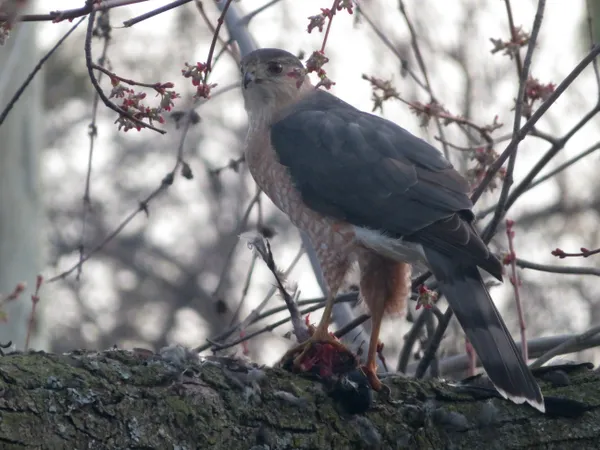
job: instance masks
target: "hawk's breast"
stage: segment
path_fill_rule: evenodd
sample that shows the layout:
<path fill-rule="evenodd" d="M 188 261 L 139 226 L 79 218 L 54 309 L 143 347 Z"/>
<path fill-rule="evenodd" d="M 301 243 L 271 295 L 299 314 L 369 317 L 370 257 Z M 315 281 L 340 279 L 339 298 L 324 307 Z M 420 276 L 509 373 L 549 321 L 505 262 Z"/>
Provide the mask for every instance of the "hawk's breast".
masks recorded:
<path fill-rule="evenodd" d="M 317 251 L 321 256 L 325 253 L 347 258 L 349 254 L 353 253 L 355 244 L 353 226 L 325 216 L 309 208 L 303 201 L 300 193 L 295 187 L 287 168 L 279 163 L 275 152 L 271 145 L 268 130 L 250 130 L 246 142 L 246 162 L 253 177 L 258 185 L 279 209 L 287 215 L 295 226 L 307 232 Z"/>

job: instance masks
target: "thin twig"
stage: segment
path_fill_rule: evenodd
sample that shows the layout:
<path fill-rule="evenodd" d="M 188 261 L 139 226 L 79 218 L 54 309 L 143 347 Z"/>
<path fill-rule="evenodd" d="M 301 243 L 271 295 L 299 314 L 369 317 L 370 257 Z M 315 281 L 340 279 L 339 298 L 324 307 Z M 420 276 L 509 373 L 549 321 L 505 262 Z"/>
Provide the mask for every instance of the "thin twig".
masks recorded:
<path fill-rule="evenodd" d="M 407 101 L 399 96 L 396 97 L 400 101 L 408 105 L 412 109 L 418 112 L 432 116 L 437 119 L 442 119 L 446 121 L 446 123 L 454 123 L 468 127 L 478 132 L 478 133 L 490 146 L 494 144 L 494 142 L 489 132 L 490 126 L 481 126 L 469 119 L 461 116 L 455 115 L 441 111 L 437 111 L 419 103 Z M 448 145 L 444 139 L 445 139 L 441 134 L 438 140 L 440 143 Z"/>
<path fill-rule="evenodd" d="M 529 172 L 525 175 L 521 181 L 511 192 L 506 203 L 505 210 L 510 209 L 514 203 L 523 193 L 527 191 L 533 180 L 539 173 L 565 146 L 568 141 L 587 123 L 600 112 L 600 103 L 599 103 L 589 112 L 568 132 L 559 140 L 557 144 L 552 146 L 540 159 Z M 600 44 L 598 48 L 600 54 Z M 532 118 L 535 117 L 535 112 Z"/>
<path fill-rule="evenodd" d="M 232 170 L 237 173 L 241 164 L 245 162 L 245 154 L 242 154 L 241 156 L 235 159 L 231 159 L 228 163 L 222 166 L 209 170 L 210 175 L 218 176 L 225 170 Z"/>
<path fill-rule="evenodd" d="M 545 363 L 554 357 L 563 354 L 570 353 L 583 344 L 600 333 L 600 325 L 596 325 L 582 334 L 577 335 L 570 339 L 553 348 L 540 357 L 529 366 L 532 369 L 540 367 Z"/>
<path fill-rule="evenodd" d="M 371 315 L 365 313 L 355 318 L 350 322 L 334 332 L 334 337 L 341 338 L 352 331 L 359 326 L 371 318 Z"/>
<path fill-rule="evenodd" d="M 160 14 L 190 2 L 191 0 L 177 0 L 168 4 L 153 10 L 131 19 L 124 21 L 123 24 L 124 27 L 130 27 L 136 24 Z"/>
<path fill-rule="evenodd" d="M 77 21 L 39 61 L 36 65 L 31 73 L 27 77 L 25 80 L 0 114 L 0 126 L 3 124 L 7 116 L 31 82 L 40 70 L 44 64 L 85 19 L 83 16 L 81 19 Z"/>
<path fill-rule="evenodd" d="M 526 183 L 520 183 L 512 192 L 507 202 L 507 207 L 509 207 L 523 194 L 533 188 L 550 179 L 556 175 L 582 159 L 586 156 L 600 149 L 600 141 L 574 157 L 564 162 L 553 170 L 542 176 L 534 181 L 530 181 Z M 524 179 L 533 180 L 542 169 L 548 164 L 555 154 L 563 148 L 568 141 L 561 138 L 558 144 L 552 146 L 548 152 L 540 160 L 536 165 Z M 480 211 L 476 215 L 477 220 L 480 220 L 496 210 L 497 204 Z M 594 116 L 586 115 L 588 121 Z"/>
<path fill-rule="evenodd" d="M 244 284 L 242 291 L 242 295 L 235 312 L 232 317 L 229 325 L 230 327 L 239 322 L 239 315 L 245 303 L 256 265 L 257 256 L 256 251 L 253 255 Z M 258 197 L 257 206 L 258 218 L 256 224 L 256 228 L 260 230 L 263 228 L 263 220 L 262 207 L 261 196 Z M 241 330 L 242 332 L 245 330 Z"/>
<path fill-rule="evenodd" d="M 402 0 L 399 0 L 398 4 L 400 11 L 404 18 L 410 34 L 411 36 L 411 45 L 421 72 L 424 78 L 426 87 L 430 97 L 430 102 L 439 104 L 433 91 L 429 78 L 427 69 L 420 48 L 416 31 L 409 17 L 408 13 Z M 438 117 L 435 117 L 435 121 L 439 136 L 440 136 L 444 154 L 446 158 L 449 158 L 449 149 L 447 145 L 445 135 L 441 121 Z"/>
<path fill-rule="evenodd" d="M 239 222 L 233 234 L 235 239 L 228 252 L 220 275 L 218 284 L 213 293 L 213 296 L 218 295 L 225 283 L 227 273 L 239 240 L 237 237 L 245 230 L 250 214 L 254 207 L 258 202 L 262 191 L 259 188 L 251 200 Z"/>
<path fill-rule="evenodd" d="M 200 353 L 214 346 L 219 346 L 227 344 L 222 341 L 241 328 L 237 325 L 225 331 L 220 335 L 213 338 L 206 339 L 206 343 L 194 348 L 194 351 Z M 274 307 L 252 317 L 252 319 L 244 329 L 266 318 L 269 318 L 276 314 L 286 311 L 287 307 L 284 305 L 282 306 Z M 336 303 L 352 303 L 357 301 L 357 293 L 353 292 L 346 294 L 338 295 L 335 300 Z M 313 299 L 297 300 L 298 306 L 314 305 L 318 304 L 324 307 L 326 298 L 320 297 Z"/>
<path fill-rule="evenodd" d="M 566 252 L 559 248 L 555 249 L 550 253 L 555 256 L 562 259 L 570 257 L 578 257 L 576 258 L 582 257 L 586 258 L 593 255 L 600 254 L 600 247 L 592 250 L 582 247 L 579 252 Z"/>
<path fill-rule="evenodd" d="M 564 335 L 549 336 L 530 339 L 528 342 L 528 351 L 530 358 L 540 357 L 545 353 L 566 341 L 578 336 L 573 334 Z M 456 373 L 462 372 L 468 368 L 468 356 L 464 354 L 444 358 L 439 361 L 440 374 L 443 376 L 449 376 Z M 573 346 L 566 351 L 561 351 L 561 354 L 577 352 L 600 346 L 600 336 L 598 334 L 590 338 Z M 421 361 L 409 364 L 407 368 L 407 374 L 415 373 Z"/>
<path fill-rule="evenodd" d="M 254 17 L 263 12 L 269 8 L 280 2 L 282 0 L 271 0 L 266 4 L 247 14 L 239 20 L 238 25 L 240 26 L 247 27 L 250 22 Z"/>
<path fill-rule="evenodd" d="M 330 11 L 331 11 L 328 22 L 325 32 L 320 51 L 322 53 L 324 53 L 326 45 L 330 31 L 333 20 L 333 18 L 337 12 L 337 8 L 339 0 L 334 0 Z"/>
<path fill-rule="evenodd" d="M 256 265 L 256 262 L 258 257 L 256 254 L 252 254 L 252 259 L 249 265 L 247 273 L 245 279 L 240 300 L 238 303 L 235 311 L 231 318 L 229 325 L 231 327 L 236 323 L 238 323 L 240 313 L 245 303 Z"/>
<path fill-rule="evenodd" d="M 79 253 L 80 263 L 85 253 L 85 244 L 88 214 L 91 214 L 91 178 L 95 139 L 98 131 L 96 122 L 99 102 L 99 97 L 98 92 L 95 92 L 92 105 L 92 119 L 88 128 L 89 144 L 87 167 L 84 191 L 82 199 L 81 234 L 79 249 Z M 108 48 L 110 41 L 110 34 L 111 28 L 109 22 L 109 15 L 108 11 L 103 11 L 99 17 L 98 24 L 103 42 L 103 46 L 99 62 L 100 66 L 105 65 Z M 77 271 L 76 279 L 79 280 L 82 272 L 83 264 L 80 265 Z M 102 74 L 97 77 L 100 83 Z"/>
<path fill-rule="evenodd" d="M 149 203 L 172 185 L 175 179 L 177 173 L 183 162 L 182 158 L 186 136 L 190 128 L 194 121 L 189 118 L 192 114 L 195 114 L 194 109 L 190 108 L 185 115 L 185 119 L 181 131 L 181 135 L 177 151 L 176 161 L 173 168 L 161 181 L 158 187 L 149 194 L 145 199 L 140 202 L 138 207 L 133 211 L 110 233 L 98 244 L 89 251 L 77 264 L 48 280 L 48 284 L 65 278 L 77 269 L 94 255 L 105 247 L 107 243 L 114 239 L 139 213 L 144 212 L 147 216 L 149 213 Z"/>
<path fill-rule="evenodd" d="M 291 318 L 289 316 L 281 320 L 268 325 L 262 328 L 237 339 L 224 344 L 212 343 L 213 345 L 211 349 L 214 352 L 226 349 L 232 347 L 266 332 L 271 331 L 280 326 L 290 322 Z M 301 315 L 304 315 L 316 311 L 325 307 L 327 301 L 323 301 L 315 305 L 299 311 Z M 347 294 L 342 296 L 338 296 L 335 301 L 335 303 L 355 301 L 355 295 Z M 197 353 L 204 346 L 194 349 Z M 299 300 L 298 305 L 303 304 Z M 285 310 L 286 306 L 280 309 Z"/>
<path fill-rule="evenodd" d="M 519 93 L 515 110 L 515 116 L 512 139 L 508 146 L 491 167 L 488 172 L 471 197 L 474 204 L 478 200 L 506 159 L 510 157 L 509 166 L 507 170 L 507 175 L 504 181 L 501 196 L 493 219 L 486 229 L 482 237 L 486 242 L 490 240 L 506 210 L 506 201 L 512 180 L 518 145 L 543 114 L 551 105 L 550 101 L 567 79 L 566 78 L 550 97 L 540 106 L 536 112 L 520 130 L 521 109 L 523 105 L 525 88 L 535 44 L 542 22 L 545 0 L 539 0 L 530 40 L 523 68 L 519 72 L 520 78 Z M 422 377 L 430 362 L 434 357 L 440 342 L 453 314 L 449 307 L 439 325 L 436 333 L 419 364 L 417 372 Z M 512 15 L 510 9 L 510 4 L 506 4 L 509 15 L 509 22 L 512 22 Z M 511 23 L 511 36 L 514 36 L 514 23 Z M 572 80 L 560 91 L 564 92 Z M 572 71 L 578 73 L 573 77 L 573 81 L 585 66 L 578 72 Z"/>
<path fill-rule="evenodd" d="M 18 16 L 18 21 L 23 22 L 30 22 L 51 21 L 55 23 L 67 20 L 72 20 L 83 16 L 87 16 L 91 11 L 106 11 L 111 9 L 148 1 L 150 0 L 105 0 L 98 2 L 87 0 L 84 7 L 69 10 L 53 11 L 47 14 L 26 14 Z M 9 19 L 8 15 L 0 12 L 0 23 Z"/>
<path fill-rule="evenodd" d="M 164 135 L 166 131 L 157 128 L 150 124 L 138 119 L 128 112 L 124 110 L 111 101 L 104 93 L 93 71 L 95 67 L 97 70 L 99 66 L 94 67 L 95 65 L 92 60 L 91 43 L 95 19 L 96 11 L 92 10 L 88 17 L 88 25 L 85 40 L 85 58 L 88 75 L 92 85 L 105 105 L 110 109 L 125 117 L 141 127 L 150 129 Z"/>
<path fill-rule="evenodd" d="M 518 41 L 517 30 L 515 26 L 510 0 L 504 0 L 507 16 L 511 38 L 512 43 L 517 43 Z M 520 54 L 518 49 L 514 53 L 514 57 L 517 74 L 517 77 L 522 78 L 524 72 Z M 539 2 L 538 4 L 538 12 L 539 10 Z"/>
<path fill-rule="evenodd" d="M 212 59 L 221 28 L 224 22 L 224 19 L 231 4 L 232 0 L 227 0 L 225 4 L 217 21 L 217 25 L 214 31 L 206 63 L 205 82 L 208 75 L 212 70 L 213 66 Z"/>
<path fill-rule="evenodd" d="M 596 45 L 566 77 L 556 88 L 552 94 L 548 97 L 532 115 L 530 119 L 520 128 L 519 132 L 514 135 L 511 141 L 499 157 L 492 165 L 484 178 L 472 194 L 471 198 L 474 203 L 479 199 L 500 168 L 517 147 L 519 143 L 523 140 L 539 120 L 581 73 L 600 53 L 600 45 Z"/>
<path fill-rule="evenodd" d="M 219 36 L 218 39 L 219 43 L 222 45 L 223 49 L 229 53 L 235 61 L 239 64 L 240 60 L 240 56 L 235 52 L 231 46 L 220 37 L 218 31 L 210 20 L 204 8 L 203 2 L 199 0 L 194 0 L 197 9 L 204 22 L 211 32 L 213 36 Z"/>
<path fill-rule="evenodd" d="M 586 18 L 588 33 L 590 44 L 590 49 L 594 47 L 597 43 L 594 34 L 594 22 L 592 16 L 590 0 L 586 0 Z M 596 57 L 592 63 L 595 75 L 596 83 L 598 91 L 598 97 L 600 100 L 600 71 Z"/>
<path fill-rule="evenodd" d="M 435 315 L 440 321 L 443 316 L 441 312 L 436 305 L 431 305 L 433 306 L 422 313 L 425 315 L 426 327 L 426 338 L 421 343 L 421 347 L 422 349 L 427 347 L 431 341 L 435 333 L 436 328 L 434 318 Z M 438 358 L 436 353 L 433 358 L 429 366 L 429 372 L 431 376 L 435 378 L 439 377 L 439 363 Z"/>
<path fill-rule="evenodd" d="M 508 241 L 509 253 L 509 258 L 511 269 L 510 283 L 512 284 L 519 323 L 521 340 L 522 352 L 523 359 L 526 361 L 528 360 L 527 344 L 526 325 L 522 304 L 520 292 L 520 285 L 521 283 L 518 274 L 516 260 L 516 253 L 514 247 L 514 238 L 515 234 L 514 229 L 514 221 L 510 220 L 506 220 L 506 232 Z"/>
<path fill-rule="evenodd" d="M 91 65 L 92 69 L 100 71 L 108 76 L 112 79 L 117 80 L 130 85 L 143 87 L 155 89 L 161 86 L 161 82 L 151 83 L 146 83 L 137 81 L 130 79 L 125 78 L 114 73 L 102 66 L 98 64 L 92 63 Z M 97 78 L 100 80 L 100 77 Z"/>
<path fill-rule="evenodd" d="M 29 349 L 31 337 L 35 323 L 35 315 L 38 304 L 40 300 L 39 292 L 43 282 L 43 278 L 41 275 L 37 275 L 36 280 L 36 285 L 34 293 L 31 297 L 32 305 L 29 318 L 26 337 L 25 342 L 24 350 L 26 351 Z"/>
<path fill-rule="evenodd" d="M 600 142 L 597 143 L 561 164 L 551 171 L 544 175 L 534 181 L 529 185 L 528 190 L 542 183 L 568 168 L 572 165 L 581 160 L 585 157 L 596 151 L 600 149 Z"/>
<path fill-rule="evenodd" d="M 477 363 L 477 354 L 473 346 L 465 335 L 465 352 L 468 359 L 467 376 L 474 376 L 475 374 Z"/>
<path fill-rule="evenodd" d="M 538 271 L 552 273 L 567 275 L 585 275 L 600 276 L 600 269 L 593 267 L 562 266 L 541 264 L 518 258 L 515 261 L 517 266 L 526 269 L 536 270 Z"/>
<path fill-rule="evenodd" d="M 275 293 L 275 287 L 273 287 L 267 294 L 262 302 L 238 325 L 237 329 L 244 331 L 249 325 L 255 321 L 256 317 L 258 317 L 260 313 L 266 306 Z M 298 252 L 284 273 L 284 277 L 288 277 L 306 251 L 302 245 Z"/>
<path fill-rule="evenodd" d="M 545 0 L 539 0 L 537 9 L 532 28 L 525 59 L 521 68 L 520 57 L 515 57 L 518 71 L 520 76 L 518 93 L 515 108 L 513 130 L 513 136 L 516 136 L 519 132 L 523 107 L 525 100 L 525 92 L 534 50 L 536 45 L 543 18 L 545 4 Z M 483 238 L 491 238 L 495 233 L 497 228 L 507 211 L 506 205 L 509 193 L 509 190 L 513 183 L 513 175 L 517 157 L 518 147 L 520 141 L 516 141 L 514 147 L 509 156 L 509 160 L 500 195 L 494 215 L 491 221 L 486 228 Z M 510 0 L 505 0 L 506 7 L 509 18 L 512 39 L 515 40 L 516 33 L 510 5 Z"/>
<path fill-rule="evenodd" d="M 385 34 L 379 29 L 374 22 L 365 11 L 365 10 L 356 0 L 354 3 L 357 7 L 357 11 L 360 11 L 361 15 L 367 22 L 371 28 L 388 49 L 390 49 L 398 59 L 401 65 L 402 70 L 409 74 L 409 75 L 418 86 L 427 92 L 428 92 L 427 87 L 425 84 L 411 68 L 408 62 L 396 48 Z"/>
<path fill-rule="evenodd" d="M 544 132 L 535 127 L 530 131 L 529 135 L 535 137 L 537 137 L 546 141 L 553 145 L 558 143 L 559 139 L 556 137 L 546 132 Z"/>
<path fill-rule="evenodd" d="M 426 323 L 427 310 L 425 310 L 420 314 L 418 315 L 410 329 L 404 337 L 404 341 L 397 366 L 397 371 L 401 373 L 406 373 L 406 369 L 413 352 L 413 347 L 418 340 Z"/>
<path fill-rule="evenodd" d="M 432 362 L 436 355 L 447 328 L 453 315 L 452 309 L 448 307 L 442 318 L 439 322 L 435 332 L 430 341 L 429 344 L 425 350 L 422 358 L 419 362 L 414 376 L 418 379 L 422 378 L 425 374 L 431 362 Z"/>
<path fill-rule="evenodd" d="M 297 297 L 299 293 L 296 287 L 291 295 L 286 287 L 287 281 L 283 276 L 283 273 L 279 270 L 275 262 L 273 254 L 270 246 L 270 242 L 265 237 L 258 233 L 254 233 L 248 243 L 248 247 L 253 250 L 258 254 L 271 272 L 276 282 L 276 286 L 288 309 L 293 328 L 293 332 L 298 342 L 304 342 L 310 338 L 310 334 L 308 326 L 303 320 L 297 304 Z"/>

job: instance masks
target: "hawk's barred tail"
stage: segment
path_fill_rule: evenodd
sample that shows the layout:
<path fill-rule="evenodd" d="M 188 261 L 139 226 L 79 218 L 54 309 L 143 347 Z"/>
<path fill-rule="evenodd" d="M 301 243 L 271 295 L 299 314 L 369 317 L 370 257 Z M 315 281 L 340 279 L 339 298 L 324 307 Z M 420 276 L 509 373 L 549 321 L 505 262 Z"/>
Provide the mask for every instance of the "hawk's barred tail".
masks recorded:
<path fill-rule="evenodd" d="M 432 249 L 424 248 L 425 254 L 434 275 L 440 284 L 440 288 L 475 350 L 490 379 L 501 394 L 516 403 L 527 403 L 544 413 L 544 400 L 540 389 L 498 312 L 484 284 L 477 267 L 457 264 L 448 257 Z"/>

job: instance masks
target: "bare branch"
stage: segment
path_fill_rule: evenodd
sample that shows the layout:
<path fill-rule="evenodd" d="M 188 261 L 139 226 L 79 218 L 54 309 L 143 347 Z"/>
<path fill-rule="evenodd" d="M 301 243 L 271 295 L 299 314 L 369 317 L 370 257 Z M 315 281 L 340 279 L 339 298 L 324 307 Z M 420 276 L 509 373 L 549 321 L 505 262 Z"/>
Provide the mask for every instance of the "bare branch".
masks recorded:
<path fill-rule="evenodd" d="M 298 342 L 304 342 L 310 338 L 310 334 L 308 325 L 302 321 L 302 317 L 297 304 L 297 295 L 299 292 L 295 286 L 291 295 L 285 285 L 287 281 L 284 277 L 283 272 L 278 269 L 274 260 L 269 241 L 261 235 L 257 233 L 251 233 L 251 236 L 243 235 L 244 238 L 248 239 L 248 246 L 258 254 L 272 274 L 276 281 L 277 289 L 284 300 L 289 311 L 294 333 Z"/>
<path fill-rule="evenodd" d="M 600 253 L 600 248 L 592 250 L 586 249 L 588 248 L 581 247 L 579 252 L 570 253 L 566 252 L 559 248 L 557 248 L 551 252 L 552 255 L 562 259 L 569 257 L 582 257 L 586 258 L 590 256 L 595 255 Z"/>
<path fill-rule="evenodd" d="M 203 2 L 199 0 L 194 0 L 196 7 L 204 22 L 207 26 L 211 32 L 213 36 L 218 36 L 218 41 L 222 46 L 232 57 L 238 64 L 240 60 L 239 55 L 234 51 L 232 47 L 219 36 L 219 32 L 212 23 L 206 13 Z"/>
<path fill-rule="evenodd" d="M 592 11 L 590 3 L 591 0 L 586 0 L 586 18 L 589 40 L 590 45 L 590 49 L 594 47 L 597 43 L 596 38 L 594 35 L 594 29 L 592 15 Z M 592 63 L 594 70 L 597 88 L 598 90 L 598 97 L 600 100 L 600 71 L 597 59 L 594 59 Z"/>
<path fill-rule="evenodd" d="M 236 238 L 231 246 L 227 255 L 220 275 L 218 284 L 213 293 L 213 297 L 219 294 L 224 285 L 226 278 L 238 241 L 237 237 L 245 230 L 250 214 L 254 207 L 258 204 L 260 196 L 263 192 L 258 188 L 257 191 L 251 200 L 239 222 L 233 234 Z"/>
<path fill-rule="evenodd" d="M 291 317 L 289 316 L 281 320 L 270 324 L 262 328 L 251 333 L 246 334 L 242 337 L 224 344 L 215 343 L 208 341 L 214 346 L 210 349 L 214 352 L 223 350 L 232 347 L 266 332 L 272 331 L 280 326 L 285 324 L 291 321 Z M 325 299 L 321 299 L 323 300 L 313 306 L 300 310 L 300 314 L 303 315 L 316 311 L 325 307 L 326 303 Z M 356 301 L 356 293 L 355 293 L 338 296 L 335 301 L 336 303 L 345 302 L 351 302 Z M 286 309 L 288 307 L 284 306 L 277 311 L 280 312 Z M 203 346 L 193 350 L 195 351 L 200 351 Z M 299 306 L 305 303 L 302 301 L 298 301 Z"/>
<path fill-rule="evenodd" d="M 503 152 L 492 166 L 478 187 L 473 193 L 471 198 L 474 203 L 479 199 L 489 183 L 491 182 L 495 175 L 510 155 L 514 152 L 518 145 L 527 135 L 532 130 L 534 126 L 543 116 L 547 111 L 566 90 L 581 73 L 600 53 L 600 45 L 596 45 L 568 75 L 556 88 L 554 92 L 548 97 L 532 115 L 530 119 L 520 128 L 519 132 L 514 135 L 511 141 Z M 600 106 L 596 106 L 589 114 L 595 115 Z M 586 117 L 580 121 L 584 123 L 584 119 L 590 119 Z M 507 203 L 506 210 L 510 206 Z"/>
<path fill-rule="evenodd" d="M 247 27 L 250 22 L 254 17 L 263 12 L 269 8 L 280 2 L 282 0 L 272 0 L 262 6 L 247 14 L 238 21 L 238 27 Z"/>
<path fill-rule="evenodd" d="M 539 0 L 525 59 L 522 68 L 518 50 L 515 59 L 520 78 L 514 116 L 513 136 L 518 135 L 525 98 L 525 90 L 529 74 L 529 70 L 542 22 L 545 5 L 545 0 Z M 513 150 L 509 156 L 509 160 L 500 195 L 494 215 L 491 221 L 486 228 L 483 237 L 492 237 L 495 233 L 498 226 L 507 211 L 506 204 L 508 198 L 509 190 L 513 183 L 513 177 L 519 141 L 516 141 Z M 514 27 L 510 3 L 510 0 L 505 0 L 511 30 L 511 34 L 514 40 L 516 31 Z"/>
<path fill-rule="evenodd" d="M 417 85 L 427 92 L 427 87 L 423 81 L 419 79 L 418 75 L 412 70 L 407 60 L 402 56 L 384 33 L 379 28 L 370 17 L 363 7 L 361 7 L 359 3 L 355 1 L 357 8 L 369 25 L 386 47 L 391 50 L 398 59 L 401 65 L 403 71 L 409 74 L 409 75 Z"/>
<path fill-rule="evenodd" d="M 529 366 L 533 369 L 540 367 L 551 359 L 556 356 L 574 351 L 589 342 L 589 341 L 600 333 L 600 325 L 596 325 L 583 333 L 575 336 L 570 339 L 563 342 L 544 354 Z"/>
<path fill-rule="evenodd" d="M 131 19 L 124 21 L 123 24 L 124 27 L 130 27 L 140 22 L 175 8 L 183 5 L 192 1 L 193 0 L 177 0 L 168 4 Z"/>
<path fill-rule="evenodd" d="M 85 253 L 85 244 L 88 214 L 91 214 L 91 178 L 95 139 L 97 136 L 97 123 L 96 125 L 99 101 L 99 96 L 97 90 L 93 96 L 92 109 L 92 119 L 88 129 L 89 145 L 86 175 L 84 193 L 82 199 L 81 230 L 81 235 L 79 249 L 80 263 L 83 258 Z M 102 66 L 106 63 L 106 58 L 110 41 L 110 36 L 111 28 L 109 22 L 108 12 L 106 11 L 99 16 L 98 27 L 103 41 L 103 45 L 101 55 L 99 59 L 99 65 Z M 76 280 L 80 278 L 82 272 L 83 264 L 80 264 L 77 270 Z M 100 83 L 102 73 L 97 79 Z"/>
<path fill-rule="evenodd" d="M 578 334 L 569 334 L 565 335 L 561 335 L 529 339 L 528 344 L 528 353 L 531 358 L 539 357 L 559 345 L 578 336 Z M 464 354 L 444 358 L 439 360 L 439 372 L 441 376 L 448 376 L 454 373 L 461 372 L 468 368 L 468 355 Z M 600 335 L 598 334 L 586 339 L 582 342 L 575 344 L 565 351 L 561 351 L 560 354 L 573 353 L 600 346 Z M 422 361 L 418 361 L 410 364 L 407 368 L 407 374 L 415 374 Z"/>
<path fill-rule="evenodd" d="M 157 188 L 148 195 L 145 199 L 141 201 L 137 209 L 132 212 L 110 233 L 98 244 L 94 247 L 84 256 L 80 258 L 79 262 L 67 270 L 51 278 L 47 282 L 49 283 L 64 279 L 76 270 L 96 253 L 103 249 L 107 243 L 114 239 L 139 213 L 144 212 L 147 216 L 149 212 L 148 206 L 150 202 L 161 194 L 173 184 L 178 170 L 184 163 L 182 158 L 184 143 L 188 132 L 193 123 L 197 123 L 191 118 L 196 114 L 192 107 L 185 115 L 181 132 L 181 136 L 177 151 L 177 157 L 173 168 L 162 180 Z"/>
<path fill-rule="evenodd" d="M 34 78 L 41 69 L 44 64 L 85 19 L 85 17 L 83 17 L 72 26 L 57 42 L 40 60 L 36 65 L 32 72 L 29 74 L 23 83 L 0 114 L 0 125 L 1 127 L 11 110 Z"/>
<path fill-rule="evenodd" d="M 568 275 L 585 275 L 600 276 L 600 269 L 592 267 L 561 266 L 541 264 L 518 258 L 515 261 L 516 265 L 524 269 L 529 269 L 544 272 Z"/>
<path fill-rule="evenodd" d="M 426 87 L 429 94 L 431 103 L 439 103 L 434 94 L 429 78 L 426 66 L 420 48 L 416 31 L 408 15 L 403 1 L 399 0 L 398 3 L 400 11 L 404 18 L 411 36 L 411 45 L 415 54 L 416 59 L 424 78 Z M 446 158 L 449 158 L 449 150 L 447 145 L 445 144 L 446 140 L 444 131 L 440 120 L 436 117 L 435 123 L 443 146 L 443 152 Z"/>
<path fill-rule="evenodd" d="M 88 26 L 85 41 L 85 57 L 86 65 L 91 83 L 98 94 L 99 97 L 108 108 L 118 113 L 120 117 L 124 117 L 126 118 L 141 128 L 147 128 L 165 135 L 166 131 L 157 128 L 150 124 L 136 118 L 130 112 L 126 111 L 110 101 L 101 88 L 98 81 L 92 70 L 101 66 L 95 66 L 92 60 L 91 43 L 93 33 L 96 11 L 92 10 L 88 17 Z"/>
<path fill-rule="evenodd" d="M 404 341 L 397 366 L 397 372 L 406 373 L 407 366 L 412 355 L 414 346 L 418 340 L 425 326 L 427 317 L 431 313 L 427 310 L 423 310 L 423 313 L 419 314 L 408 332 L 404 337 Z"/>
<path fill-rule="evenodd" d="M 92 12 L 103 11 L 119 7 L 145 2 L 150 0 L 104 0 L 99 2 L 91 1 L 85 1 L 85 5 L 81 8 L 59 11 L 61 10 L 53 11 L 47 14 L 26 14 L 18 16 L 18 21 L 25 22 L 34 22 L 45 21 L 60 22 L 66 20 L 72 20 L 81 17 L 86 16 Z M 0 12 L 0 22 L 6 21 L 10 19 L 8 15 Z"/>
<path fill-rule="evenodd" d="M 512 283 L 520 329 L 522 354 L 524 360 L 528 361 L 527 344 L 527 338 L 525 318 L 523 312 L 520 290 L 521 281 L 520 281 L 517 270 L 516 255 L 514 244 L 514 239 L 515 235 L 514 228 L 514 221 L 508 219 L 506 222 L 506 233 L 508 242 L 509 252 L 508 256 L 504 258 L 503 264 L 509 264 L 511 269 L 511 274 L 509 278 L 511 285 Z"/>

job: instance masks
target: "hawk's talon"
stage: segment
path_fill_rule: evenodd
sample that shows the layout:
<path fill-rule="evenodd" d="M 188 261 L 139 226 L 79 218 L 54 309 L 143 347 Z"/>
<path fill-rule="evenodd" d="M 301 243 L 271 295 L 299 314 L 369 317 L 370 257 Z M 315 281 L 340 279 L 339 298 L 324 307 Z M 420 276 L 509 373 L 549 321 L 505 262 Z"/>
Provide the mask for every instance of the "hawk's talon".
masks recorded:
<path fill-rule="evenodd" d="M 376 365 L 367 364 L 367 365 L 360 366 L 367 378 L 372 389 L 378 392 L 382 390 L 384 386 L 379 379 L 376 373 L 377 369 Z"/>
<path fill-rule="evenodd" d="M 318 369 L 318 374 L 323 377 L 327 377 L 336 374 L 342 373 L 348 370 L 350 361 L 352 366 L 356 367 L 356 359 L 353 353 L 343 344 L 333 336 L 326 330 L 321 331 L 318 326 L 311 337 L 305 341 L 287 351 L 280 361 L 280 365 L 285 366 L 293 357 L 291 371 L 308 372 L 314 368 Z"/>

